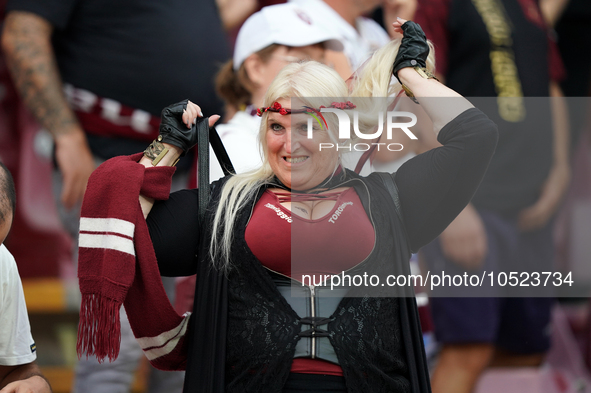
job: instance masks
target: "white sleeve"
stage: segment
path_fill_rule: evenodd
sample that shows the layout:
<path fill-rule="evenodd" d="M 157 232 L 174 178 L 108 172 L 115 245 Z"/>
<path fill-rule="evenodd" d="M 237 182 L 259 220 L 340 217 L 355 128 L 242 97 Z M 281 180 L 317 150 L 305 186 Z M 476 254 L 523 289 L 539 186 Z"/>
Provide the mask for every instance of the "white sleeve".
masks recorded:
<path fill-rule="evenodd" d="M 250 115 L 247 115 L 242 112 L 238 112 L 230 123 L 220 125 L 216 128 L 236 172 L 241 173 L 256 169 L 262 165 L 262 158 L 259 150 L 258 135 L 259 121 L 253 121 Z M 223 176 L 222 169 L 216 158 L 212 148 L 210 146 L 210 181 L 216 180 Z"/>
<path fill-rule="evenodd" d="M 256 169 L 262 165 L 262 160 L 261 155 L 258 149 L 258 142 L 255 136 L 244 133 L 238 133 L 234 132 L 223 136 L 223 142 L 234 167 L 236 173 L 242 173 Z"/>
<path fill-rule="evenodd" d="M 31 334 L 30 326 L 25 301 L 22 285 L 14 258 L 4 245 L 0 245 L 0 365 L 7 366 L 11 366 L 25 364 L 33 362 L 36 358 L 36 346 Z"/>
<path fill-rule="evenodd" d="M 358 22 L 359 34 L 368 42 L 369 42 L 372 49 L 374 51 L 389 43 L 391 39 L 385 29 L 372 19 L 365 17 L 361 17 L 356 21 Z"/>

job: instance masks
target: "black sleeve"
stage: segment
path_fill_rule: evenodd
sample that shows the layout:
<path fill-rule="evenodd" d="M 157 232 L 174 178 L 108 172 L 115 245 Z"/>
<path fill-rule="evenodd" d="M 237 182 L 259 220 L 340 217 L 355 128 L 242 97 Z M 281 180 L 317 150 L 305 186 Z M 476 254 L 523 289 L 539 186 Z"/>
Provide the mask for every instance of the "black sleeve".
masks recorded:
<path fill-rule="evenodd" d="M 470 201 L 477 189 L 485 173 L 496 146 L 498 134 L 496 125 L 479 110 L 472 108 L 462 113 L 445 126 L 438 135 L 438 140 L 443 146 L 430 150 L 411 159 L 402 165 L 396 173 L 395 180 L 399 190 L 402 212 L 411 247 L 414 252 L 439 235 Z"/>
<path fill-rule="evenodd" d="M 171 194 L 167 201 L 156 201 L 146 220 L 158 262 L 161 276 L 188 276 L 196 273 L 196 268 L 200 229 L 198 219 L 198 211 L 199 207 L 197 190 L 182 190 Z"/>
<path fill-rule="evenodd" d="M 51 25 L 60 30 L 65 29 L 71 18 L 78 0 L 8 0 L 6 6 L 6 14 L 10 11 L 24 11 L 33 13 L 47 20 Z"/>

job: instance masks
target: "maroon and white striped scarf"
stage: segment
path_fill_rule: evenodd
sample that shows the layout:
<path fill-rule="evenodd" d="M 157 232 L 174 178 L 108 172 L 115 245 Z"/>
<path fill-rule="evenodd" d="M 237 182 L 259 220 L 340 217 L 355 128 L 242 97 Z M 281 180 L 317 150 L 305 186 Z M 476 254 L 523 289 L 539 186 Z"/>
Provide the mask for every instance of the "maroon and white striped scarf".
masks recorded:
<path fill-rule="evenodd" d="M 82 299 L 78 332 L 77 349 L 78 355 L 95 355 L 101 363 L 107 356 L 111 362 L 118 357 L 121 337 L 119 314 L 120 306 L 124 304 L 134 334 L 149 361 L 157 368 L 165 370 L 184 370 L 186 363 L 186 334 L 190 313 L 178 315 L 168 300 L 160 276 L 155 254 L 138 198 L 140 194 L 158 200 L 168 199 L 172 176 L 176 168 L 168 167 L 146 168 L 138 162 L 143 153 L 130 156 L 116 157 L 107 161 L 94 171 L 89 180 L 82 207 L 80 226 L 78 275 Z"/>

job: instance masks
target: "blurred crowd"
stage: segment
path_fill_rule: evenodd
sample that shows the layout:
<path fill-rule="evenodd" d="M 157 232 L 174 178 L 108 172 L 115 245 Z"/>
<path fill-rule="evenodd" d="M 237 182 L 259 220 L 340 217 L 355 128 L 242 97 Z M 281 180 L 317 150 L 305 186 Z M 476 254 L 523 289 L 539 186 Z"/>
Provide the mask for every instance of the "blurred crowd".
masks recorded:
<path fill-rule="evenodd" d="M 420 303 L 427 350 L 432 362 L 432 392 L 471 393 L 483 388 L 479 381 L 489 367 L 544 367 L 552 350 L 554 308 L 577 303 L 583 311 L 588 309 L 587 290 L 591 280 L 585 264 L 591 257 L 591 125 L 589 117 L 591 84 L 591 3 L 587 0 L 293 0 L 285 7 L 280 0 L 84 0 L 0 0 L 2 35 L 0 58 L 0 159 L 14 175 L 17 199 L 12 229 L 4 244 L 14 256 L 23 280 L 42 277 L 60 278 L 67 286 L 76 282 L 77 237 L 81 203 L 89 176 L 96 167 L 109 158 L 143 151 L 158 135 L 160 110 L 170 104 L 188 98 L 200 105 L 205 115 L 221 114 L 217 129 L 238 173 L 261 164 L 256 141 L 260 120 L 256 115 L 268 85 L 286 64 L 313 59 L 331 66 L 347 81 L 377 49 L 399 36 L 391 26 L 397 17 L 418 22 L 434 45 L 437 79 L 470 99 L 498 124 L 501 138 L 487 176 L 471 203 L 439 238 L 418 253 L 416 263 L 425 271 L 489 271 L 500 265 L 530 261 L 532 269 L 574 271 L 584 284 L 581 297 L 558 300 L 551 298 L 434 298 Z M 93 358 L 79 360 L 75 370 L 71 392 L 128 392 L 143 355 L 122 312 L 122 350 L 117 362 L 100 364 Z M 381 152 L 371 157 L 362 170 L 394 171 L 408 158 L 438 146 L 434 134 L 418 129 L 419 140 L 402 152 Z M 152 370 L 147 383 L 147 392 L 182 392 L 184 373 Z M 167 293 L 179 311 L 190 309 L 194 279 L 163 279 Z M 194 188 L 197 184 L 196 154 L 187 154 L 177 165 L 173 189 Z M 570 333 L 579 340 L 578 355 L 591 366 L 591 313 L 583 322 L 573 323 Z M 212 181 L 222 176 L 221 167 L 212 159 L 210 175 Z M 350 167 L 354 169 L 360 157 L 353 156 Z M 0 342 L 0 372 L 4 365 Z"/>

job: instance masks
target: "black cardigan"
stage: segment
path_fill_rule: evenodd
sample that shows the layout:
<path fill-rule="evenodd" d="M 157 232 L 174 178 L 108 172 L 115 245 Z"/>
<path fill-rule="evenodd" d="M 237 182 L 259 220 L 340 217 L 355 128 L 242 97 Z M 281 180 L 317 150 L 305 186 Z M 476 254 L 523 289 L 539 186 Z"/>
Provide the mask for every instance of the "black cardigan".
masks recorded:
<path fill-rule="evenodd" d="M 485 171 L 496 144 L 496 131 L 494 125 L 476 109 L 470 109 L 442 128 L 438 138 L 444 146 L 415 157 L 403 165 L 397 173 L 396 182 L 400 190 L 401 209 L 405 224 L 396 216 L 391 198 L 380 179 L 373 175 L 367 178 L 357 178 L 354 185 L 365 207 L 369 198 L 377 198 L 380 210 L 389 214 L 374 214 L 383 219 L 381 224 L 391 228 L 397 235 L 406 232 L 408 236 L 394 236 L 396 246 L 390 250 L 396 253 L 392 266 L 396 274 L 407 273 L 409 253 L 437 236 L 466 205 L 476 189 Z M 198 222 L 186 219 L 196 204 L 196 191 L 185 191 L 171 196 L 170 200 L 156 205 L 148 220 L 151 234 L 163 273 L 174 275 L 190 274 L 198 270 L 198 279 L 190 337 L 189 359 L 185 387 L 185 392 L 202 391 L 223 392 L 232 382 L 223 379 L 229 373 L 225 365 L 228 321 L 228 279 L 212 270 L 206 259 L 210 228 L 203 226 L 197 242 Z M 427 392 L 429 388 L 420 328 L 414 297 L 404 297 L 398 304 L 398 318 L 405 358 L 403 363 L 409 367 L 407 375 L 412 392 Z M 340 357 L 349 391 L 357 391 L 351 376 L 355 368 L 347 365 L 347 360 Z M 243 236 L 238 235 L 233 250 L 244 256 L 247 249 Z M 273 378 L 280 383 L 290 369 L 283 369 Z M 240 216 L 245 225 L 237 225 L 243 232 L 249 215 L 245 213 Z M 261 274 L 255 283 L 268 285 Z M 241 272 L 247 276 L 258 271 L 252 269 Z M 211 223 L 211 208 L 207 216 L 205 223 Z M 212 208 L 219 193 L 213 192 Z M 196 249 L 200 257 L 199 263 L 195 263 Z M 363 195 L 362 188 L 370 190 L 369 195 Z M 356 298 L 346 298 L 345 302 L 354 302 Z M 355 174 L 349 174 L 349 178 L 355 178 Z M 272 287 L 264 287 L 272 292 Z"/>

